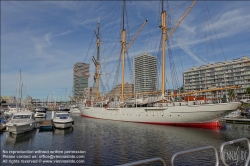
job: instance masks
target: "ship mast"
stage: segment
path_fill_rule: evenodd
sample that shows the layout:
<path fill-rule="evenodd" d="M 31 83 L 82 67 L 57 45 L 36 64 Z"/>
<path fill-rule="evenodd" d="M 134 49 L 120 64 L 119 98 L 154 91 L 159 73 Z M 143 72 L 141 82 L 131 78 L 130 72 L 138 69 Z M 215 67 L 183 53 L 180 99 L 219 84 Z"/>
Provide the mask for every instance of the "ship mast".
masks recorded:
<path fill-rule="evenodd" d="M 98 19 L 98 30 L 96 34 L 96 31 L 94 31 L 97 38 L 97 60 L 93 57 L 92 61 L 93 61 L 96 68 L 95 71 L 94 79 L 95 81 L 95 92 L 96 100 L 98 100 L 99 90 L 99 86 L 100 70 L 100 43 L 101 45 L 100 38 L 100 19 Z"/>
<path fill-rule="evenodd" d="M 122 37 L 121 43 L 122 49 L 121 54 L 122 58 L 121 56 L 122 62 L 122 80 L 121 78 L 122 85 L 121 90 L 122 88 L 121 101 L 124 101 L 124 77 L 125 61 L 125 56 L 126 40 L 126 29 L 124 29 L 124 21 L 125 5 L 125 0 L 123 0 L 123 5 L 122 20 L 122 34 L 121 38 Z"/>
<path fill-rule="evenodd" d="M 162 101 L 164 100 L 165 84 L 165 65 L 166 49 L 166 42 L 170 37 L 176 29 L 184 19 L 190 11 L 195 4 L 196 4 L 197 0 L 194 0 L 194 2 L 192 4 L 184 14 L 173 29 L 171 31 L 167 37 L 167 26 L 166 22 L 167 14 L 165 10 L 164 12 L 164 5 L 163 0 L 162 1 L 162 14 L 161 12 L 162 23 L 160 27 L 162 30 L 162 92 L 161 90 L 162 96 Z"/>
<path fill-rule="evenodd" d="M 147 19 L 145 20 L 140 28 L 128 45 L 127 47 L 126 44 L 126 29 L 124 27 L 125 18 L 124 20 L 125 12 L 125 0 L 123 0 L 123 4 L 122 19 L 122 34 L 121 38 L 122 37 L 121 43 L 122 49 L 121 54 L 122 58 L 121 56 L 122 62 L 122 88 L 121 88 L 122 90 L 121 101 L 124 101 L 124 78 L 125 76 L 124 77 L 125 69 L 125 54 L 133 43 L 137 37 L 144 27 L 148 21 Z"/>
<path fill-rule="evenodd" d="M 166 23 L 166 11 L 164 11 L 164 7 L 163 4 L 164 6 L 163 0 L 162 1 L 162 11 L 161 13 L 162 23 L 160 27 L 162 30 L 162 99 L 163 99 L 165 91 L 165 65 L 166 49 L 166 29 L 167 31 L 166 26 L 167 26 Z"/>

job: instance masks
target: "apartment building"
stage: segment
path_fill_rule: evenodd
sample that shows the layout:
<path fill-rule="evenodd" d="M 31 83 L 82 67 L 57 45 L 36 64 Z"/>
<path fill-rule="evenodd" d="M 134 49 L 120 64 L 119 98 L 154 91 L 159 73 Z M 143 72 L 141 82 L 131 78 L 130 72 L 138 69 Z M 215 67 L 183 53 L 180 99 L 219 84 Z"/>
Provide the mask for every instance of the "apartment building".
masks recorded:
<path fill-rule="evenodd" d="M 203 65 L 199 67 L 194 67 L 183 73 L 183 81 L 184 91 L 187 92 L 196 91 L 215 88 L 217 87 L 221 87 L 237 85 L 243 86 L 239 89 L 235 89 L 235 94 L 239 97 L 244 96 L 246 91 L 246 87 L 250 87 L 250 60 L 247 56 L 243 56 L 242 58 L 235 59 L 231 61 L 217 62 L 219 63 Z"/>
<path fill-rule="evenodd" d="M 157 58 L 151 55 L 147 54 L 142 54 L 134 58 L 134 77 L 135 93 L 142 92 L 150 92 L 158 90 L 158 86 L 157 88 L 158 82 L 157 63 Z"/>
<path fill-rule="evenodd" d="M 88 88 L 89 84 L 89 71 L 90 65 L 86 63 L 80 62 L 79 62 L 74 65 L 73 78 L 73 94 L 75 99 L 81 98 L 83 94 L 85 88 Z"/>
<path fill-rule="evenodd" d="M 106 96 L 109 96 L 110 99 L 114 98 L 119 97 L 121 96 L 122 88 L 121 89 L 122 85 L 120 84 L 119 84 L 109 92 Z M 126 97 L 130 97 L 134 90 L 134 86 L 133 84 L 125 83 L 124 86 L 124 93 L 125 97 L 127 95 L 130 95 Z"/>

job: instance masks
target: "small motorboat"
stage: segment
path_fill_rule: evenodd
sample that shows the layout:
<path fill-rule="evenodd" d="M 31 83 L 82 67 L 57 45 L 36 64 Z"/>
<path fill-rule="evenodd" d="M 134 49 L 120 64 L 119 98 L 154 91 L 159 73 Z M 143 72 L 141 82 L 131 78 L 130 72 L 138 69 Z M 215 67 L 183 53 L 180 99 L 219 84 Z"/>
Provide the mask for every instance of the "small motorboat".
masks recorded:
<path fill-rule="evenodd" d="M 41 112 L 46 113 L 47 109 L 44 107 L 37 107 L 39 108 L 35 108 L 35 112 Z"/>
<path fill-rule="evenodd" d="M 79 109 L 76 105 L 72 105 L 70 108 L 69 113 L 77 114 L 78 113 L 79 115 L 80 111 Z"/>
<path fill-rule="evenodd" d="M 38 112 L 40 111 L 36 112 L 35 112 L 34 116 L 36 117 L 34 118 L 46 118 L 46 113 L 42 112 Z"/>
<path fill-rule="evenodd" d="M 53 126 L 56 128 L 63 129 L 73 127 L 74 121 L 70 116 L 68 112 L 64 112 L 60 111 L 58 113 L 57 111 L 52 121 L 53 122 Z"/>
<path fill-rule="evenodd" d="M 68 111 L 66 112 L 70 111 L 70 109 L 65 107 L 64 105 L 60 105 L 58 109 L 60 111 Z"/>
<path fill-rule="evenodd" d="M 34 130 L 36 122 L 35 123 L 34 113 L 29 111 L 24 111 L 20 112 L 14 113 L 10 121 L 6 123 L 7 130 L 11 133 L 14 134 L 19 134 Z"/>

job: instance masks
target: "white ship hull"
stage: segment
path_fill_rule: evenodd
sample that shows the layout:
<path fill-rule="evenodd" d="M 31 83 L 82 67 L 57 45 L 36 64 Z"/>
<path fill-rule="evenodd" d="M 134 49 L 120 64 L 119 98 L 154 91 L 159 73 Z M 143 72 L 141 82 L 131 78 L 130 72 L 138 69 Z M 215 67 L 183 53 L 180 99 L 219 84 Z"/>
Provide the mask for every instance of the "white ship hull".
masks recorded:
<path fill-rule="evenodd" d="M 78 106 L 81 112 L 81 116 L 86 117 L 94 118 L 105 119 L 120 121 L 133 122 L 154 124 L 169 125 L 185 126 L 196 127 L 208 127 L 218 125 L 217 120 L 233 111 L 237 110 L 240 104 L 239 102 L 233 102 L 229 103 L 208 104 L 198 105 L 185 105 L 177 106 L 178 103 L 175 103 L 175 106 L 171 105 L 164 107 L 145 107 L 115 108 L 93 107 L 85 107 L 80 104 Z"/>

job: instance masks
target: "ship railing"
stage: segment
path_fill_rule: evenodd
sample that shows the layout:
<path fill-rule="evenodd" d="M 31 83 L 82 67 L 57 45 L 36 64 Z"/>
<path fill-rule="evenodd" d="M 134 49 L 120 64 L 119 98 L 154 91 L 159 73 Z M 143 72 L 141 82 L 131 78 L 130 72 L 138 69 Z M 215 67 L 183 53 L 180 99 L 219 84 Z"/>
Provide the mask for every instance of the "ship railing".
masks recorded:
<path fill-rule="evenodd" d="M 219 164 L 219 157 L 218 152 L 216 148 L 212 146 L 203 146 L 205 147 L 201 147 L 193 149 L 181 151 L 176 153 L 172 155 L 171 160 L 171 165 L 174 166 L 174 161 L 177 156 L 185 154 L 197 152 L 202 151 L 209 150 L 213 149 L 214 151 L 216 162 L 215 161 L 215 166 L 218 166 Z M 246 138 L 240 138 L 240 139 L 229 141 L 224 143 L 220 146 L 221 158 L 222 161 L 225 166 L 228 166 L 225 161 L 225 156 L 223 152 L 224 146 L 233 144 L 237 142 L 246 141 L 247 141 L 248 147 L 248 156 L 245 163 L 245 166 L 249 166 L 248 165 L 250 161 L 250 141 Z M 139 165 L 146 164 L 154 162 L 161 162 L 163 166 L 167 166 L 166 165 L 165 161 L 161 158 L 157 157 L 154 158 L 146 159 L 133 162 L 120 165 L 117 166 L 134 166 Z"/>
<path fill-rule="evenodd" d="M 225 162 L 225 157 L 224 152 L 223 150 L 226 145 L 230 145 L 236 143 L 236 142 L 247 141 L 248 147 L 248 153 L 249 151 L 248 156 L 246 160 L 245 165 L 246 166 L 248 166 L 250 159 L 250 143 L 248 139 L 246 138 L 242 138 L 235 140 L 226 142 L 221 145 L 220 147 L 221 159 L 224 165 L 227 166 L 229 165 Z"/>

